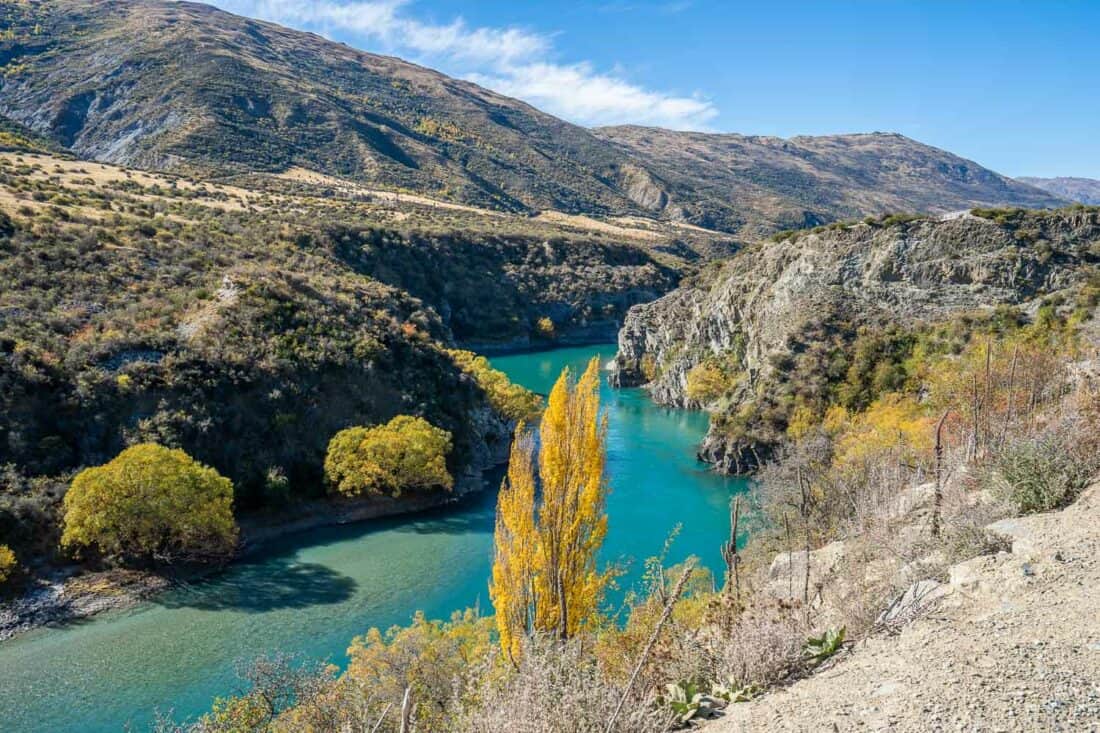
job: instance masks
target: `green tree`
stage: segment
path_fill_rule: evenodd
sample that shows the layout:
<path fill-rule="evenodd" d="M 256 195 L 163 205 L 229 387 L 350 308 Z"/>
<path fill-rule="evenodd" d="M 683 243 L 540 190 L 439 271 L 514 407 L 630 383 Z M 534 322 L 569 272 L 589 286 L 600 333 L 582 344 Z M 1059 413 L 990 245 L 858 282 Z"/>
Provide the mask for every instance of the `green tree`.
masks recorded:
<path fill-rule="evenodd" d="M 347 496 L 357 496 L 361 494 L 389 494 L 396 497 L 405 489 L 452 488 L 454 481 L 445 464 L 452 447 L 451 434 L 418 417 L 399 415 L 386 424 L 372 427 L 353 427 L 340 431 L 330 441 L 325 461 L 326 478 L 335 490 Z"/>
<path fill-rule="evenodd" d="M 195 461 L 184 452 L 149 443 L 129 447 L 107 464 L 87 469 L 77 474 L 64 500 L 64 529 L 61 540 L 62 547 L 75 553 L 93 548 L 106 557 L 127 561 L 225 558 L 236 546 L 238 530 L 232 512 L 233 484 L 216 471 Z"/>

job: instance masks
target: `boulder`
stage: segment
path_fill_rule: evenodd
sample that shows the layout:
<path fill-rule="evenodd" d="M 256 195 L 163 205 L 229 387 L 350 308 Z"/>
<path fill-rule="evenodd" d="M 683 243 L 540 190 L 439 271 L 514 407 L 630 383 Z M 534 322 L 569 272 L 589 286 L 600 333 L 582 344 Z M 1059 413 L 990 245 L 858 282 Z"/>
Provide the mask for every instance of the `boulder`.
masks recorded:
<path fill-rule="evenodd" d="M 802 598 L 806 581 L 807 558 L 809 562 L 809 591 L 811 598 L 816 597 L 820 588 L 836 573 L 845 557 L 845 543 L 837 541 L 810 552 L 808 558 L 806 551 L 783 552 L 776 555 L 769 568 L 767 591 L 772 597 L 782 600 L 798 600 Z"/>

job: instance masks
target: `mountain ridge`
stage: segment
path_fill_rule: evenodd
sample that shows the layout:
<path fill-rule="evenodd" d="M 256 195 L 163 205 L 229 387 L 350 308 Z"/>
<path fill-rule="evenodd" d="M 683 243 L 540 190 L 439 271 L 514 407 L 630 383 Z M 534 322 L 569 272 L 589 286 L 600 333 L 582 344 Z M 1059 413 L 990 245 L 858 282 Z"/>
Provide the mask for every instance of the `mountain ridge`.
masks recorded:
<path fill-rule="evenodd" d="M 523 102 L 394 57 L 372 54 L 307 33 L 227 13 L 204 4 L 148 0 L 47 0 L 6 9 L 11 37 L 0 42 L 0 113 L 56 140 L 79 155 L 114 164 L 200 176 L 265 179 L 296 166 L 398 191 L 412 191 L 461 203 L 523 213 L 550 209 L 597 216 L 636 215 L 673 220 L 755 238 L 783 229 L 896 210 L 949 210 L 991 205 L 1054 206 L 1063 200 L 931 147 L 893 135 L 860 137 L 866 149 L 853 160 L 823 149 L 841 138 L 774 138 L 660 131 L 668 140 L 692 140 L 704 150 L 719 151 L 736 139 L 751 147 L 749 153 L 686 157 L 669 145 L 646 146 L 626 127 L 587 129 L 556 118 Z M 899 164 L 866 182 L 854 174 L 889 141 Z M 935 173 L 961 166 L 972 180 L 965 186 Z M 912 182 L 905 161 L 917 161 Z"/>
<path fill-rule="evenodd" d="M 1088 205 L 1100 205 L 1100 179 L 1094 179 L 1082 177 L 1053 177 L 1049 178 L 1037 177 L 1017 177 L 1017 180 L 1047 191 L 1055 195 L 1063 197 L 1076 202 Z"/>

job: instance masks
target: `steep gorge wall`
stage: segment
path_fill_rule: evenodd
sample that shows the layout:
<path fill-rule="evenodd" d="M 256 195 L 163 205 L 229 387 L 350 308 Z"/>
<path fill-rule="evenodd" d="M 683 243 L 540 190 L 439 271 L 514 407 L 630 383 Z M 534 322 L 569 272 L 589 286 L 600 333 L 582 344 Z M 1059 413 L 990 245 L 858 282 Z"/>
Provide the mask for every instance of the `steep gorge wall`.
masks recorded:
<path fill-rule="evenodd" d="M 841 323 L 850 332 L 862 326 L 909 325 L 940 320 L 955 314 L 1007 304 L 1035 308 L 1040 296 L 1065 289 L 1083 277 L 1083 267 L 1100 263 L 1100 209 L 1070 209 L 1059 212 L 1017 212 L 997 218 L 968 215 L 942 220 L 914 220 L 886 226 L 866 223 L 796 236 L 747 248 L 726 263 L 654 302 L 632 308 L 620 333 L 613 382 L 622 386 L 645 384 L 657 402 L 684 407 L 709 407 L 713 420 L 699 455 L 725 473 L 750 473 L 781 438 L 776 435 L 751 440 L 727 435 L 718 425 L 787 377 L 790 358 L 822 334 L 836 330 Z M 703 405 L 689 395 L 688 374 L 699 364 L 717 360 L 740 373 L 736 387 L 717 404 Z"/>

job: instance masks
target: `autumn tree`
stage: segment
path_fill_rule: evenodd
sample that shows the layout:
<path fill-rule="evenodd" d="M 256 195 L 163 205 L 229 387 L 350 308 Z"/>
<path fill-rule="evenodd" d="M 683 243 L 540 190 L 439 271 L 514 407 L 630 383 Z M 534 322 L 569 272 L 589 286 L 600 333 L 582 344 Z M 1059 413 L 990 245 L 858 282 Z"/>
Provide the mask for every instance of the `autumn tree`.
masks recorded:
<path fill-rule="evenodd" d="M 184 452 L 149 443 L 132 446 L 105 465 L 86 469 L 78 473 L 64 499 L 64 529 L 61 540 L 62 547 L 77 553 L 94 548 L 104 556 L 124 560 L 210 559 L 223 557 L 234 550 L 238 531 L 232 512 L 233 484 L 215 470 L 197 462 Z"/>
<path fill-rule="evenodd" d="M 451 434 L 418 417 L 399 415 L 382 426 L 348 428 L 337 433 L 330 442 L 325 461 L 325 475 L 331 486 L 346 497 L 364 494 L 387 494 L 398 497 L 404 489 L 443 487 L 447 489 L 453 488 L 453 479 L 446 466 L 446 459 L 452 448 Z"/>
<path fill-rule="evenodd" d="M 0 585 L 2 585 L 10 579 L 17 567 L 17 560 L 13 551 L 6 545 L 0 545 Z"/>
<path fill-rule="evenodd" d="M 535 480 L 534 464 L 535 438 L 524 423 L 519 423 L 511 450 L 507 476 L 498 497 L 497 516 L 494 537 L 494 559 L 490 589 L 502 650 L 513 662 L 518 658 L 523 636 L 531 627 L 533 579 L 538 538 L 535 521 Z"/>
<path fill-rule="evenodd" d="M 596 559 L 608 528 L 605 508 L 607 485 L 604 475 L 607 422 L 599 414 L 599 362 L 595 357 L 575 383 L 567 368 L 555 383 L 539 426 L 537 456 L 534 437 L 523 425 L 517 431 L 507 477 L 498 500 L 494 563 L 490 591 L 497 613 L 497 623 L 503 651 L 515 660 L 524 635 L 532 631 L 553 632 L 566 639 L 574 635 L 595 615 L 609 576 L 596 568 Z"/>
<path fill-rule="evenodd" d="M 493 368 L 486 358 L 469 351 L 457 350 L 448 350 L 447 352 L 459 368 L 473 377 L 485 392 L 490 403 L 497 412 L 512 420 L 526 420 L 536 417 L 541 410 L 542 400 L 539 395 L 511 382 L 505 373 Z"/>

